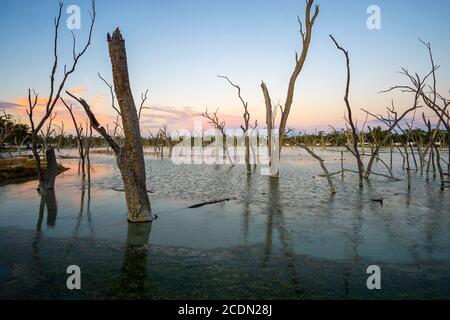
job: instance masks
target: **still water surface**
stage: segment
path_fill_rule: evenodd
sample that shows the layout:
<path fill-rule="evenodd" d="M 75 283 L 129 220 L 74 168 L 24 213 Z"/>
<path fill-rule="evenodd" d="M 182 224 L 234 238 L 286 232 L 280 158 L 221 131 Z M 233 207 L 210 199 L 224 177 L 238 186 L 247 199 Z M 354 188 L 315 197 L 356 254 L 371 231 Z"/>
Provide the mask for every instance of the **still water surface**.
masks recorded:
<path fill-rule="evenodd" d="M 270 299 L 341 298 L 450 298 L 450 198 L 448 192 L 440 192 L 436 178 L 427 183 L 420 172 L 413 172 L 413 188 L 409 193 L 403 171 L 395 171 L 402 181 L 391 181 L 374 176 L 362 191 L 357 188 L 357 176 L 347 173 L 343 182 L 339 175 L 334 178 L 338 192 L 334 197 L 330 195 L 319 165 L 303 151 L 288 150 L 283 156 L 280 178 L 275 180 L 256 173 L 246 175 L 245 166 L 207 165 L 174 165 L 170 159 L 146 156 L 147 175 L 153 211 L 159 218 L 151 225 L 127 224 L 126 209 L 120 176 L 113 157 L 95 153 L 91 155 L 92 170 L 90 183 L 79 176 L 77 160 L 60 160 L 70 169 L 57 177 L 55 193 L 42 199 L 36 192 L 36 181 L 0 185 L 0 299 L 29 298 L 60 299 L 135 298 L 164 299 L 187 298 L 231 299 L 254 298 Z M 373 264 L 380 265 L 382 272 L 382 290 L 369 291 L 366 286 L 366 268 Z M 82 275 L 82 289 L 71 291 L 66 289 L 66 267 L 73 264 L 80 266 Z M 331 171 L 340 170 L 340 152 L 319 151 Z M 227 198 L 232 200 L 193 209 L 187 207 L 198 203 Z M 346 167 L 353 167 L 353 160 L 347 154 Z M 395 166 L 401 170 L 400 159 L 395 155 Z M 383 198 L 383 204 L 371 200 Z"/>

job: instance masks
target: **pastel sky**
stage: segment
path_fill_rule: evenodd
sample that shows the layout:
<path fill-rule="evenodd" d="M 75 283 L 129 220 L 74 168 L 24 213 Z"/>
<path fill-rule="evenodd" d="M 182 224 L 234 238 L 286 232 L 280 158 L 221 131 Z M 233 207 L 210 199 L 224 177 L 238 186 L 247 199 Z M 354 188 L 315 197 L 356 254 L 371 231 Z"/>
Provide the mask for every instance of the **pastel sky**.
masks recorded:
<path fill-rule="evenodd" d="M 97 0 L 97 18 L 92 43 L 66 87 L 87 100 L 103 123 L 111 123 L 115 114 L 111 108 L 108 88 L 96 77 L 99 71 L 106 79 L 111 80 L 111 70 L 105 34 L 119 26 L 126 41 L 131 82 L 135 100 L 139 102 L 141 92 L 149 88 L 149 98 L 143 121 L 144 130 L 158 128 L 166 121 L 171 129 L 192 127 L 192 119 L 197 116 L 207 107 L 212 110 L 218 109 L 228 127 L 238 127 L 241 122 L 242 108 L 236 95 L 236 91 L 216 75 L 225 74 L 241 86 L 243 96 L 248 102 L 252 119 L 264 124 L 264 102 L 260 87 L 261 79 L 268 85 L 273 100 L 284 102 L 289 78 L 293 68 L 295 51 L 299 51 L 301 44 L 298 30 L 297 13 L 303 19 L 305 2 L 301 0 Z M 320 14 L 316 23 L 307 63 L 297 82 L 296 92 L 288 126 L 303 130 L 326 129 L 329 124 L 342 128 L 345 109 L 343 98 L 345 79 L 345 62 L 342 53 L 337 51 L 328 36 L 330 32 L 350 53 L 352 73 L 351 101 L 360 123 L 365 116 L 358 110 L 363 107 L 378 114 L 394 99 L 399 110 L 409 106 L 411 98 L 403 94 L 379 94 L 378 91 L 406 82 L 397 72 L 402 66 L 424 74 L 429 68 L 426 49 L 418 42 L 418 38 L 431 42 L 436 60 L 441 67 L 438 73 L 439 87 L 444 94 L 450 89 L 450 0 L 320 0 Z M 1 0 L 0 5 L 0 107 L 16 114 L 26 123 L 25 109 L 27 89 L 34 88 L 44 100 L 49 91 L 49 77 L 52 60 L 53 20 L 58 8 L 56 0 L 31 1 Z M 71 34 L 65 25 L 67 5 L 80 5 L 82 17 L 82 28 L 74 31 L 79 45 L 84 42 L 88 32 L 90 2 L 86 0 L 70 0 L 65 3 L 59 45 L 60 67 L 71 60 Z M 366 26 L 368 6 L 373 4 L 381 7 L 381 30 L 369 30 Z M 59 106 L 57 122 L 69 119 L 66 111 Z M 85 118 L 79 106 L 74 105 L 81 120 Z"/>

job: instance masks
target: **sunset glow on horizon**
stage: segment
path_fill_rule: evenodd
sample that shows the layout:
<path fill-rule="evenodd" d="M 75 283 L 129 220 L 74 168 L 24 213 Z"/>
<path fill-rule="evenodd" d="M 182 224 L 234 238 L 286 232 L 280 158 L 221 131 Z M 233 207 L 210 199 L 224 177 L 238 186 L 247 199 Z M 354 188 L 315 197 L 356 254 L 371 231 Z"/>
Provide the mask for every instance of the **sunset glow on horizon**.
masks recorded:
<path fill-rule="evenodd" d="M 116 116 L 111 104 L 109 90 L 96 74 L 99 73 L 112 83 L 106 36 L 119 25 L 126 40 L 130 79 L 136 105 L 140 104 L 141 93 L 148 89 L 149 95 L 141 124 L 143 132 L 154 131 L 167 122 L 169 131 L 192 127 L 192 118 L 200 117 L 207 107 L 211 112 L 219 108 L 219 115 L 228 128 L 238 128 L 242 122 L 242 106 L 235 89 L 217 75 L 225 75 L 241 86 L 244 99 L 248 101 L 252 124 L 256 118 L 260 127 L 265 127 L 265 114 L 264 101 L 260 86 L 262 79 L 268 86 L 274 102 L 284 103 L 289 78 L 294 66 L 295 51 L 300 52 L 301 45 L 297 15 L 303 20 L 304 0 L 271 1 L 204 1 L 109 1 L 97 0 L 97 18 L 91 46 L 67 84 L 66 89 L 89 102 L 104 126 L 112 124 Z M 329 130 L 329 124 L 339 129 L 344 126 L 345 105 L 343 100 L 345 83 L 345 62 L 343 54 L 337 51 L 327 35 L 333 34 L 350 53 L 352 78 L 350 98 L 359 123 L 363 123 L 365 116 L 360 107 L 379 114 L 394 100 L 398 110 L 407 109 L 413 98 L 405 93 L 377 93 L 405 81 L 397 72 L 404 66 L 412 72 L 426 73 L 430 68 L 426 50 L 419 42 L 419 38 L 428 41 L 432 44 L 436 62 L 440 67 L 438 75 L 442 93 L 450 89 L 450 42 L 442 40 L 442 32 L 450 27 L 447 15 L 450 5 L 449 1 L 434 1 L 432 5 L 419 1 L 339 1 L 323 0 L 319 2 L 321 13 L 314 32 L 310 50 L 304 69 L 298 79 L 288 126 L 302 131 Z M 2 50 L 0 88 L 0 109 L 15 114 L 21 122 L 29 123 L 25 110 L 28 103 L 27 89 L 35 89 L 39 94 L 37 114 L 49 95 L 49 77 L 52 59 L 53 19 L 57 12 L 57 0 L 27 1 L 25 5 L 16 1 L 1 1 L 0 10 L 9 14 L 0 20 L 0 36 L 7 45 Z M 67 5 L 78 5 L 81 9 L 82 24 L 80 30 L 73 30 L 80 46 L 87 34 L 89 0 L 66 1 L 63 11 L 63 23 L 59 37 L 58 50 L 60 57 L 58 74 L 60 78 L 65 63 L 71 63 L 72 37 L 65 23 Z M 381 8 L 381 30 L 369 30 L 366 25 L 367 9 L 373 3 Z M 63 121 L 68 125 L 67 131 L 74 133 L 69 113 L 58 101 L 56 123 Z M 72 103 L 80 119 L 86 119 L 83 110 L 64 93 L 64 99 Z M 426 6 L 428 19 L 421 18 Z"/>

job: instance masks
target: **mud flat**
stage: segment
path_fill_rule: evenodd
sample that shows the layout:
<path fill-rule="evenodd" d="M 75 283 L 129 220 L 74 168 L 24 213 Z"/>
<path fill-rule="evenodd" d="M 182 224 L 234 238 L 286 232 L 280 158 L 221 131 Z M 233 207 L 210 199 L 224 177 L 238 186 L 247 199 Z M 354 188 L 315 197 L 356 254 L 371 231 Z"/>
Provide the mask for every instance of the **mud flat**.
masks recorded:
<path fill-rule="evenodd" d="M 35 164 L 35 160 L 30 158 L 22 157 L 7 159 L 0 159 L 0 182 L 13 182 L 18 179 L 37 179 L 37 174 Z M 69 169 L 59 164 L 57 166 L 57 175 Z M 46 170 L 47 164 L 45 160 L 41 160 L 41 164 L 44 172 Z"/>

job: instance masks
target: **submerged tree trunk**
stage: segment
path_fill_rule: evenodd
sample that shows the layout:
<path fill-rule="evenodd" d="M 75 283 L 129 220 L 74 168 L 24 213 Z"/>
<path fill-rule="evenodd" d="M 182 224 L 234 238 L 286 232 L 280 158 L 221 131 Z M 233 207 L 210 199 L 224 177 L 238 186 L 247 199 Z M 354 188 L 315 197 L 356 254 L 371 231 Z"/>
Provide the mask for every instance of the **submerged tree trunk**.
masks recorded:
<path fill-rule="evenodd" d="M 347 77 L 346 82 L 346 86 L 344 100 L 347 110 L 347 122 L 350 124 L 352 137 L 352 143 L 353 149 L 348 145 L 346 145 L 347 149 L 353 154 L 356 159 L 358 168 L 359 182 L 359 186 L 361 189 L 364 185 L 364 165 L 362 161 L 361 155 L 358 148 L 358 132 L 357 127 L 353 121 L 352 110 L 349 100 L 350 82 L 351 75 L 350 70 L 350 64 L 349 53 L 343 48 L 337 42 L 331 34 L 330 37 L 338 49 L 344 53 L 346 60 Z"/>
<path fill-rule="evenodd" d="M 57 165 L 55 152 L 53 148 L 46 149 L 46 159 L 47 167 L 46 172 L 42 170 L 41 158 L 39 153 L 37 150 L 36 135 L 33 131 L 31 135 L 32 143 L 32 153 L 35 160 L 35 165 L 37 173 L 39 184 L 37 190 L 42 195 L 47 195 L 49 191 L 54 189 L 54 185 L 57 172 Z"/>
<path fill-rule="evenodd" d="M 278 176 L 279 172 L 278 167 L 274 167 L 273 159 L 272 155 L 273 155 L 272 135 L 273 127 L 272 129 L 273 123 L 273 114 L 271 98 L 266 85 L 263 81 L 261 84 L 261 89 L 262 89 L 265 102 L 266 112 L 267 139 L 268 152 L 269 162 L 269 175 L 274 177 Z M 276 153 L 275 157 L 278 155 Z M 277 152 L 277 150 L 274 151 Z"/>
<path fill-rule="evenodd" d="M 39 186 L 38 188 L 39 192 L 43 195 L 47 195 L 50 190 L 54 190 L 55 179 L 57 172 L 57 164 L 55 152 L 54 148 L 50 148 L 46 150 L 46 157 L 47 167 L 45 171 L 40 170 L 39 182 Z"/>
<path fill-rule="evenodd" d="M 124 144 L 117 157 L 117 163 L 122 175 L 128 209 L 128 221 L 133 222 L 152 221 L 150 201 L 147 193 L 145 168 L 142 139 L 140 132 L 140 126 L 136 106 L 131 92 L 126 55 L 125 42 L 118 28 L 113 33 L 112 37 L 108 34 L 107 38 L 112 67 L 113 79 L 115 91 L 121 112 L 124 135 Z"/>
<path fill-rule="evenodd" d="M 83 107 L 90 121 L 91 125 L 98 133 L 102 135 L 114 151 L 116 156 L 118 167 L 121 173 L 123 182 L 128 212 L 128 222 L 147 222 L 152 221 L 151 207 L 146 185 L 146 178 L 143 146 L 137 110 L 133 98 L 130 86 L 129 79 L 125 43 L 118 28 L 114 32 L 112 36 L 108 35 L 107 37 L 111 61 L 115 92 L 119 104 L 122 121 L 124 137 L 123 145 L 119 146 L 103 127 L 99 123 L 85 100 L 76 97 L 66 90 L 68 95 L 77 100 Z"/>
<path fill-rule="evenodd" d="M 319 12 L 319 5 L 315 5 L 314 12 L 311 11 L 315 0 L 306 0 L 305 17 L 305 30 L 303 29 L 303 25 L 298 16 L 302 48 L 300 55 L 296 52 L 295 59 L 295 66 L 289 79 L 288 87 L 284 106 L 279 105 L 281 113 L 281 116 L 278 129 L 278 136 L 273 136 L 271 131 L 276 130 L 274 122 L 275 114 L 272 109 L 272 105 L 268 88 L 263 81 L 261 85 L 265 101 L 266 111 L 266 119 L 268 135 L 269 156 L 271 160 L 270 163 L 270 170 L 269 175 L 272 177 L 279 177 L 279 164 L 281 157 L 281 150 L 286 132 L 287 123 L 294 96 L 295 86 L 297 79 L 301 72 L 306 61 L 311 41 L 313 27 Z M 275 139 L 278 141 L 273 141 Z"/>
<path fill-rule="evenodd" d="M 83 128 L 81 124 L 79 125 L 77 122 L 72 109 L 72 105 L 69 106 L 62 97 L 60 99 L 69 112 L 70 115 L 75 129 L 76 131 L 76 135 L 77 139 L 79 156 L 80 160 L 78 168 L 78 174 L 80 174 L 80 170 L 81 168 L 81 173 L 83 178 L 84 178 L 86 174 L 85 167 L 85 155 L 83 137 Z M 87 127 L 86 129 L 86 134 L 87 132 Z"/>
<path fill-rule="evenodd" d="M 434 148 L 436 152 L 436 162 L 439 174 L 440 180 L 440 190 L 443 191 L 445 190 L 444 175 L 444 173 L 441 164 L 441 159 L 439 149 L 436 145 L 437 144 L 433 144 Z"/>

